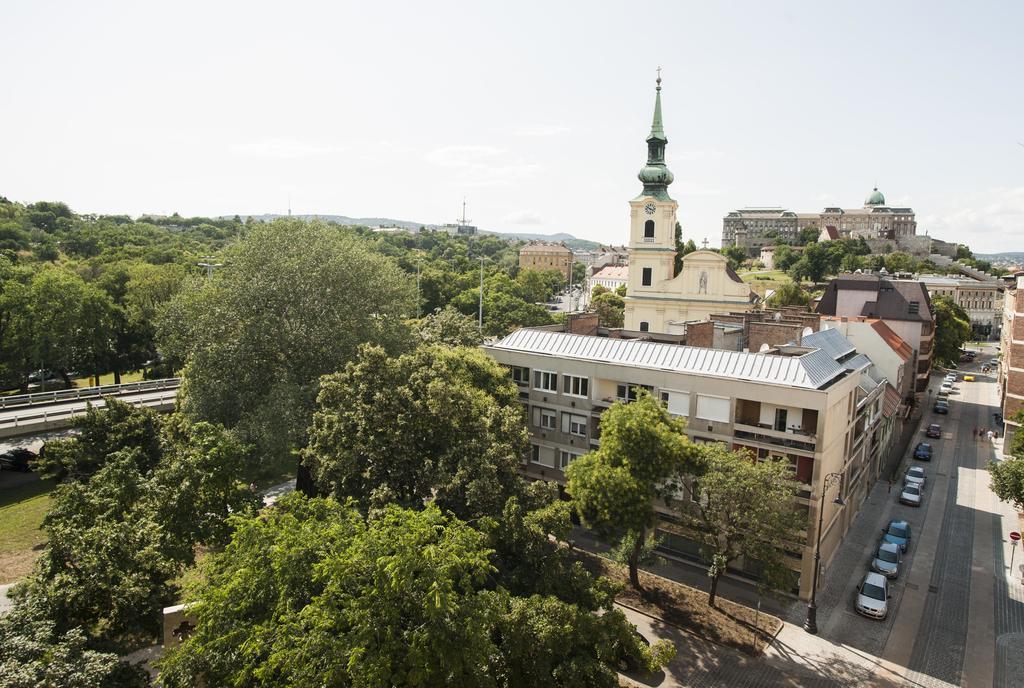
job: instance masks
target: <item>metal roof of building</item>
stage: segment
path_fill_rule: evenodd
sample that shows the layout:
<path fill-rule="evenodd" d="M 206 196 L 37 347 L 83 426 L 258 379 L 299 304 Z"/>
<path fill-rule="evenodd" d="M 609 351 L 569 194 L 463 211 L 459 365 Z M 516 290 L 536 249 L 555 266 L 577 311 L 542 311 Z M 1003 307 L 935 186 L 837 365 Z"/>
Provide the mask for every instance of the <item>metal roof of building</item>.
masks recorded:
<path fill-rule="evenodd" d="M 484 348 L 487 349 L 517 351 L 568 359 L 594 361 L 645 368 L 713 376 L 812 389 L 821 389 L 847 371 L 830 354 L 819 348 L 797 356 L 730 351 L 637 340 L 619 339 L 528 329 L 520 329 Z"/>
<path fill-rule="evenodd" d="M 837 360 L 856 352 L 856 348 L 836 329 L 827 329 L 810 333 L 802 337 L 801 341 L 801 345 L 807 347 L 819 348 L 824 350 Z"/>

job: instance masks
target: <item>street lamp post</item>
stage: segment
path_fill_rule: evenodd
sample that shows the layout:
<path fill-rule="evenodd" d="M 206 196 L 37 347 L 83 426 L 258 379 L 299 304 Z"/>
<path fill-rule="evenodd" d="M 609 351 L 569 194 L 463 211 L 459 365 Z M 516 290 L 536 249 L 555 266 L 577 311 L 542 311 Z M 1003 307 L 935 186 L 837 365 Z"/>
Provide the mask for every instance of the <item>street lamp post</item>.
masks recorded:
<path fill-rule="evenodd" d="M 844 503 L 841 494 L 843 477 L 841 473 L 829 473 L 824 478 L 819 506 L 819 517 L 816 532 L 816 543 L 814 555 L 814 568 L 812 576 L 812 585 L 811 596 L 808 604 L 804 626 L 805 631 L 815 635 L 818 631 L 816 620 L 816 595 L 820 566 L 820 554 L 821 534 L 823 526 L 823 518 L 825 498 L 829 488 L 835 485 L 840 485 L 839 493 L 832 503 L 842 507 Z"/>

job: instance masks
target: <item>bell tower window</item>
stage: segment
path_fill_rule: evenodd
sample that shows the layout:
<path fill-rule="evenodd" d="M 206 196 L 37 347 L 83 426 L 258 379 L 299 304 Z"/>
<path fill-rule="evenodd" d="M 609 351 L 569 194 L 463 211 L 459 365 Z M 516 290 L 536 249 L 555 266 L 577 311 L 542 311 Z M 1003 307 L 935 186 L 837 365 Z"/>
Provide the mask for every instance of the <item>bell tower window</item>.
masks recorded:
<path fill-rule="evenodd" d="M 644 238 L 655 238 L 655 222 L 652 220 L 647 220 L 644 225 Z"/>
<path fill-rule="evenodd" d="M 652 282 L 652 277 L 653 269 L 649 267 L 644 267 L 642 270 L 642 286 L 651 286 Z"/>

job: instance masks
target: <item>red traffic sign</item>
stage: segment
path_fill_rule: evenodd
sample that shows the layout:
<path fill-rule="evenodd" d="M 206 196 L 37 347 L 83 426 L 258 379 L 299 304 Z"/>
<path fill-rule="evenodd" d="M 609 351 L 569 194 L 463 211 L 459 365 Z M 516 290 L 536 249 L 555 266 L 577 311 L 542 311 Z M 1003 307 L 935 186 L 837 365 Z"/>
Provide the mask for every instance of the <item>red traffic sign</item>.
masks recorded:
<path fill-rule="evenodd" d="M 1018 532 L 1010 532 L 1009 536 L 1012 541 L 1020 541 L 1021 539 L 1021 534 Z"/>

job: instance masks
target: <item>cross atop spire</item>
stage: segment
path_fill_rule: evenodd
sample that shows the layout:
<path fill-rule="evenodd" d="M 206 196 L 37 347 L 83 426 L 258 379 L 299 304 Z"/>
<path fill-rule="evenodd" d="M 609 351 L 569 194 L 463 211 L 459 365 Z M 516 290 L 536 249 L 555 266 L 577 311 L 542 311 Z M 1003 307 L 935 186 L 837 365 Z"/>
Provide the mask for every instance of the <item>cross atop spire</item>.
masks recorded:
<path fill-rule="evenodd" d="M 657 74 L 656 85 L 656 90 L 660 91 L 661 77 L 661 72 L 662 68 L 660 66 L 656 68 Z"/>

